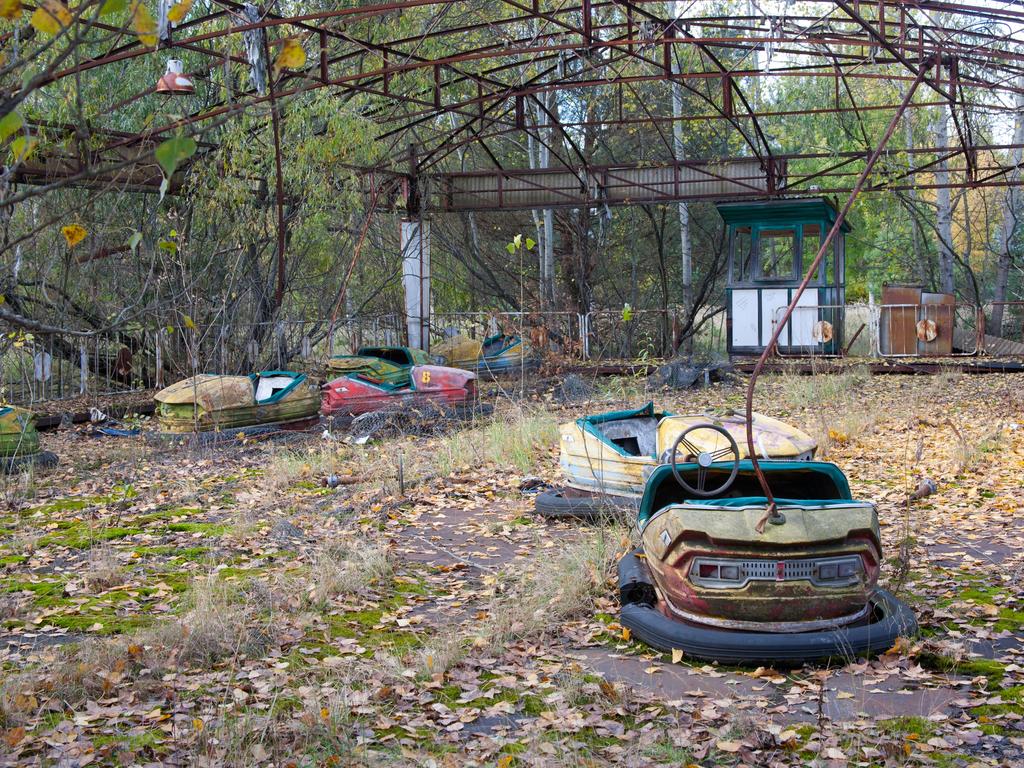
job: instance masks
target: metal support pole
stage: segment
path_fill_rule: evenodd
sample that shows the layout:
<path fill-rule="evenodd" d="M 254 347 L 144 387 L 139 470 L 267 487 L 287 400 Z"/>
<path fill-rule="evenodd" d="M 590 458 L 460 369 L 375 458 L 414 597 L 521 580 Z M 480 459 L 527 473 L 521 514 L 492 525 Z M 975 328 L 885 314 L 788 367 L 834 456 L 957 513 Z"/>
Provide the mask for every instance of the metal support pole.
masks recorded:
<path fill-rule="evenodd" d="M 80 343 L 80 390 L 79 394 L 85 394 L 87 391 L 88 369 L 88 352 L 84 341 Z"/>
<path fill-rule="evenodd" d="M 748 452 L 752 465 L 767 501 L 767 514 L 758 524 L 758 532 L 762 532 L 765 524 L 771 519 L 779 519 L 771 490 L 759 463 L 753 435 L 752 416 L 754 390 L 759 375 L 811 279 L 817 272 L 824 255 L 829 250 L 856 198 L 897 127 L 902 116 L 924 78 L 927 67 L 923 66 L 891 119 L 883 136 L 869 157 L 854 187 L 826 237 L 822 242 L 815 257 L 801 283 L 795 292 L 780 321 L 776 326 L 769 342 L 757 360 L 747 388 L 745 414 Z"/>

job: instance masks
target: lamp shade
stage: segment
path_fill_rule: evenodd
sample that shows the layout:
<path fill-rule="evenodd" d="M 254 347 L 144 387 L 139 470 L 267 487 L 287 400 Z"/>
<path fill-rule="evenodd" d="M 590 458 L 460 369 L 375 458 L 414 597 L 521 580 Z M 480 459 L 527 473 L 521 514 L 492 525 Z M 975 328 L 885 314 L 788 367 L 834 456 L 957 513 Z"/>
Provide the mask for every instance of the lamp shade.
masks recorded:
<path fill-rule="evenodd" d="M 194 85 L 190 78 L 183 74 L 183 65 L 181 61 L 176 59 L 171 59 L 167 61 L 167 69 L 165 74 L 161 76 L 157 83 L 156 88 L 156 93 L 177 94 L 189 94 L 194 93 L 195 89 Z"/>

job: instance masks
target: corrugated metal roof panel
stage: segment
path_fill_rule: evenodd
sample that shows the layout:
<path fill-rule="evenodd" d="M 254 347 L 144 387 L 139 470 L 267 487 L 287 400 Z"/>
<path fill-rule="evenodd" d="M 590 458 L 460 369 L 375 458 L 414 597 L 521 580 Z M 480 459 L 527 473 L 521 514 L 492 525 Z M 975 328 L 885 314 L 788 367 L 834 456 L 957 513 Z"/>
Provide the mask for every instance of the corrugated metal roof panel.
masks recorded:
<path fill-rule="evenodd" d="M 438 207 L 451 210 L 505 209 L 630 203 L 692 199 L 718 199 L 739 196 L 759 196 L 768 193 L 767 177 L 758 159 L 745 159 L 711 163 L 640 167 L 632 166 L 610 167 L 577 173 L 566 170 L 522 170 L 488 173 L 449 174 L 445 176 L 446 192 Z"/>

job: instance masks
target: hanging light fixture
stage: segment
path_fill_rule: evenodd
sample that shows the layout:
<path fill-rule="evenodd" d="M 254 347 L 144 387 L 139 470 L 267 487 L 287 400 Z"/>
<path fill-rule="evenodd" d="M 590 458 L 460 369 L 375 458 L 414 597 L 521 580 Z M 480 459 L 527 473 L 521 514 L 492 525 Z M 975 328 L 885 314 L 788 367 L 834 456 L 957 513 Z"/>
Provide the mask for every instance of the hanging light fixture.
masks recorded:
<path fill-rule="evenodd" d="M 189 77 L 183 74 L 183 65 L 180 59 L 168 59 L 166 73 L 157 81 L 156 92 L 174 95 L 191 94 L 195 92 L 194 84 Z"/>

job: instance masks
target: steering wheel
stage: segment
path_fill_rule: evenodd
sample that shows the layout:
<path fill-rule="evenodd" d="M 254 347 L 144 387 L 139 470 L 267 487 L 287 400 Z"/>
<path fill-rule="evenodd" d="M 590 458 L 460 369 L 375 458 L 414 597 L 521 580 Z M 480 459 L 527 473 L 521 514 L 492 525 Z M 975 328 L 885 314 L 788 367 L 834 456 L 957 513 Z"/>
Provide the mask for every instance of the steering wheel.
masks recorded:
<path fill-rule="evenodd" d="M 723 427 L 711 424 L 697 424 L 688 428 L 679 435 L 672 447 L 670 460 L 673 474 L 676 480 L 683 489 L 697 497 L 712 497 L 724 492 L 732 485 L 738 473 L 740 457 L 738 446 L 731 434 Z M 718 433 L 726 438 L 728 445 L 715 451 L 699 451 L 686 437 L 695 430 L 710 430 Z M 710 489 L 706 488 L 709 466 L 725 458 L 732 453 L 732 468 L 729 477 L 717 487 Z M 691 486 L 682 476 L 677 467 L 677 455 L 680 445 L 687 451 L 686 455 L 694 457 L 698 466 L 696 487 Z"/>

